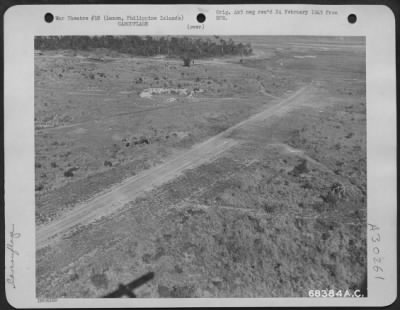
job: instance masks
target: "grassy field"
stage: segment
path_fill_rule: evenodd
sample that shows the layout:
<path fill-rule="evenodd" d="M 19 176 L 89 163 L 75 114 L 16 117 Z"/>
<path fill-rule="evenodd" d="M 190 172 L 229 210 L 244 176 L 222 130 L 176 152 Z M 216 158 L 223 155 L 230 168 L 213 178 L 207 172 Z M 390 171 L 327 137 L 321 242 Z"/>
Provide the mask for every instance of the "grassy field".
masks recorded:
<path fill-rule="evenodd" d="M 366 146 L 365 47 L 362 39 L 321 38 L 239 37 L 245 43 L 252 42 L 254 55 L 245 58 L 231 57 L 198 60 L 190 67 L 182 67 L 182 61 L 157 57 L 144 58 L 116 55 L 106 50 L 88 51 L 48 51 L 35 56 L 36 223 L 39 227 L 60 217 L 79 202 L 84 201 L 129 177 L 147 170 L 265 109 L 270 108 L 302 87 L 308 87 L 291 108 L 275 114 L 273 118 L 232 132 L 231 137 L 239 144 L 212 161 L 193 169 L 126 205 L 123 210 L 66 234 L 57 243 L 37 251 L 37 295 L 41 297 L 100 297 L 117 288 L 119 283 L 127 283 L 151 270 L 156 278 L 135 291 L 138 297 L 284 297 L 307 296 L 309 289 L 360 289 L 366 274 Z"/>

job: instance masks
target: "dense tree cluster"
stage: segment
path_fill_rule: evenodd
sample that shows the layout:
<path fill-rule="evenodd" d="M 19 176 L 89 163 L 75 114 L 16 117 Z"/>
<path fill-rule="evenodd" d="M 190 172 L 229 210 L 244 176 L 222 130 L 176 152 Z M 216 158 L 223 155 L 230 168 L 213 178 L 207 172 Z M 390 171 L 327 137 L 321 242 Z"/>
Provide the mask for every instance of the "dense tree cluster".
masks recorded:
<path fill-rule="evenodd" d="M 35 49 L 42 50 L 68 49 L 79 50 L 85 50 L 97 48 L 105 48 L 119 52 L 137 56 L 146 56 L 165 55 L 171 57 L 179 57 L 183 59 L 188 59 L 220 56 L 229 55 L 239 55 L 244 56 L 252 53 L 252 49 L 250 44 L 237 43 L 231 38 L 225 39 L 218 36 L 210 37 L 174 37 L 166 36 L 160 37 L 144 36 L 41 36 L 35 38 Z"/>

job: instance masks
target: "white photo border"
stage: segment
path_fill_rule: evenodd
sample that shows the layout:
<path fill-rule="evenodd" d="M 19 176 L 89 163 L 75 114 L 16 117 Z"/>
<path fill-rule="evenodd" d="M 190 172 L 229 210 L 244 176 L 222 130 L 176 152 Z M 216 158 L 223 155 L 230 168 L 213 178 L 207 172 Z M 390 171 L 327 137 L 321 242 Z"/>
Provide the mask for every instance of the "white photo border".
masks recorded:
<path fill-rule="evenodd" d="M 8 301 L 14 307 L 48 308 L 81 307 L 99 308 L 106 307 L 216 307 L 289 306 L 385 306 L 391 304 L 397 297 L 396 221 L 397 217 L 396 182 L 397 175 L 396 152 L 396 81 L 395 18 L 393 12 L 385 5 L 271 5 L 267 4 L 247 5 L 193 5 L 20 5 L 9 8 L 4 16 L 4 110 L 5 190 L 5 235 L 6 293 Z M 366 36 L 367 134 L 367 187 L 368 223 L 379 227 L 380 239 L 379 250 L 384 256 L 385 280 L 375 279 L 372 257 L 376 247 L 373 226 L 368 225 L 368 298 L 246 298 L 116 299 L 59 299 L 52 302 L 38 302 L 36 296 L 35 261 L 34 127 L 34 37 L 47 35 L 244 35 L 297 35 L 320 36 Z M 56 16 L 81 15 L 126 15 L 129 11 L 137 15 L 182 15 L 185 22 L 152 21 L 148 27 L 120 27 L 115 23 L 104 23 L 91 24 L 84 21 L 46 23 L 43 17 L 48 11 Z M 280 7 L 287 9 L 320 9 L 338 11 L 337 15 L 309 16 L 294 15 L 272 16 L 231 16 L 228 21 L 216 21 L 215 10 L 232 9 L 264 9 Z M 12 232 L 20 234 L 14 248 L 18 253 L 11 262 L 7 242 Z M 203 29 L 189 30 L 185 25 L 194 23 L 198 13 L 204 13 L 207 17 Z M 14 266 L 16 289 L 7 282 L 7 272 Z M 347 16 L 353 13 L 357 15 L 357 22 L 353 24 L 348 23 Z"/>

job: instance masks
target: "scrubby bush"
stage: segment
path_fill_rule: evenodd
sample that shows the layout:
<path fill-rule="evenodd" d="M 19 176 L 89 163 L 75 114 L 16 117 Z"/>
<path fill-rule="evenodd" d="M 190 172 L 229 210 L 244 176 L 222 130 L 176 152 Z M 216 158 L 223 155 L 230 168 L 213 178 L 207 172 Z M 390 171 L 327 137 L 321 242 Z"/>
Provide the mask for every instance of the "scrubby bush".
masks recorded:
<path fill-rule="evenodd" d="M 340 143 L 336 143 L 334 146 L 334 147 L 336 150 L 340 150 L 341 148 L 341 144 Z"/>
<path fill-rule="evenodd" d="M 295 166 L 291 172 L 292 175 L 294 176 L 298 176 L 302 174 L 308 173 L 309 171 L 307 163 L 307 160 L 303 159 L 299 164 Z"/>
<path fill-rule="evenodd" d="M 320 197 L 324 200 L 324 202 L 331 204 L 335 204 L 338 201 L 344 199 L 346 194 L 346 190 L 344 185 L 340 183 L 336 182 L 334 183 L 333 183 L 326 194 L 326 195 Z"/>
<path fill-rule="evenodd" d="M 183 60 L 183 66 L 188 67 L 190 67 L 191 63 L 191 59 L 188 57 L 184 57 Z"/>
<path fill-rule="evenodd" d="M 64 176 L 67 177 L 73 177 L 74 175 L 74 171 L 78 170 L 78 168 L 77 167 L 73 167 L 71 168 L 70 168 L 64 172 Z"/>
<path fill-rule="evenodd" d="M 69 170 L 68 170 L 64 172 L 64 176 L 67 177 L 73 177 L 74 173 L 73 175 L 73 171 Z"/>
<path fill-rule="evenodd" d="M 112 162 L 107 160 L 104 161 L 104 166 L 109 167 L 113 166 L 112 165 Z"/>

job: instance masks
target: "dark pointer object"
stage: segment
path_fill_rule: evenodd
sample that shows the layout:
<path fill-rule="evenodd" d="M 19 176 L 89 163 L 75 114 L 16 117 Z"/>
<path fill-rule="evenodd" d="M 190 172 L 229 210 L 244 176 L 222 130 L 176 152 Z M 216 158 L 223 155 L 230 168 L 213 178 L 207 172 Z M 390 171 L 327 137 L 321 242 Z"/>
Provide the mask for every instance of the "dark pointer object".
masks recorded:
<path fill-rule="evenodd" d="M 126 285 L 119 284 L 119 285 L 118 289 L 102 297 L 105 298 L 118 298 L 123 296 L 127 296 L 131 298 L 136 298 L 136 296 L 132 291 L 136 288 L 140 287 L 141 286 L 150 280 L 154 278 L 154 272 L 150 272 L 133 281 Z"/>

